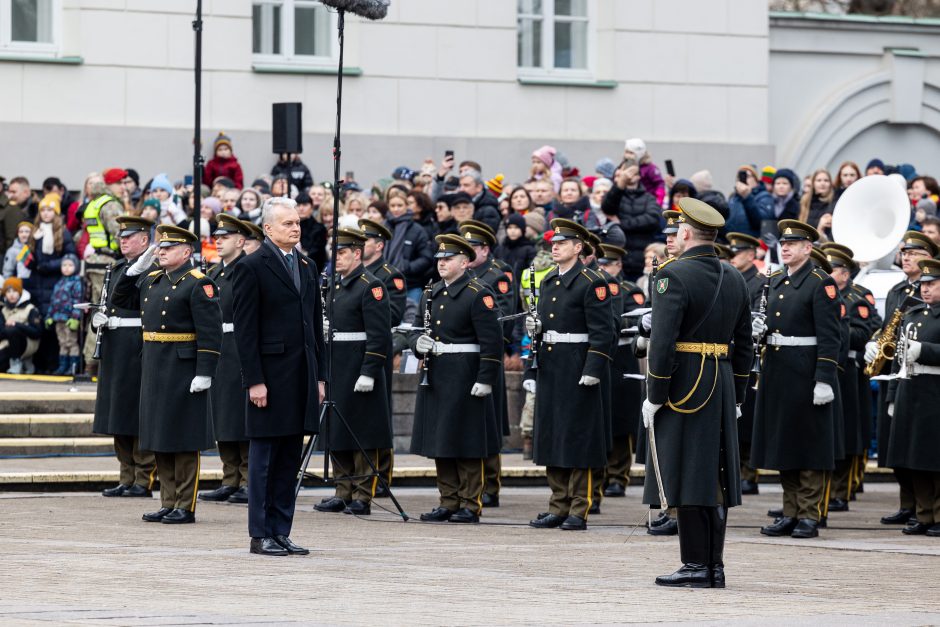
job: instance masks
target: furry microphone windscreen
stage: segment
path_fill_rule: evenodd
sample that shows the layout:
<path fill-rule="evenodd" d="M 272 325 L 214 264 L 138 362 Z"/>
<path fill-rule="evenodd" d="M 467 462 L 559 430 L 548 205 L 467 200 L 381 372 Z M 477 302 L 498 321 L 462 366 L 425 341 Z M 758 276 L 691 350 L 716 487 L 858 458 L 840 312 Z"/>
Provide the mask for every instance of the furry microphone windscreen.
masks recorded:
<path fill-rule="evenodd" d="M 350 13 L 372 20 L 378 20 L 386 17 L 390 0 L 321 0 L 321 4 L 330 7 Z"/>

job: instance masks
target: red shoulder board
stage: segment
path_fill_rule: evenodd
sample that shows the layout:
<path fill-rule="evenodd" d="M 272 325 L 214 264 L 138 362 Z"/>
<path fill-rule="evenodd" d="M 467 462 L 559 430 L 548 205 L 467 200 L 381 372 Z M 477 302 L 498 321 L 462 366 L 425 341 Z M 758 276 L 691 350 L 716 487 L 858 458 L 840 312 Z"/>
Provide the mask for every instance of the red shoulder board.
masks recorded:
<path fill-rule="evenodd" d="M 643 294 L 638 292 L 638 293 L 631 294 L 634 300 L 637 304 L 642 305 L 645 303 L 645 298 Z"/>
<path fill-rule="evenodd" d="M 876 303 L 874 296 L 870 293 L 866 294 L 865 298 L 871 305 L 875 305 Z"/>
<path fill-rule="evenodd" d="M 495 301 L 492 295 L 484 295 L 482 301 L 488 309 L 493 309 L 495 305 Z"/>
<path fill-rule="evenodd" d="M 514 274 L 510 271 L 504 271 L 504 275 L 508 278 L 510 282 L 512 282 L 514 278 L 513 275 Z"/>
<path fill-rule="evenodd" d="M 836 286 L 832 285 L 825 286 L 825 291 L 827 295 L 830 299 L 835 299 L 837 294 L 837 290 Z"/>
<path fill-rule="evenodd" d="M 840 305 L 840 318 L 844 318 L 846 314 L 846 308 L 844 303 Z"/>
<path fill-rule="evenodd" d="M 609 283 L 609 287 L 611 295 L 615 296 L 619 294 L 619 285 L 616 283 Z"/>
<path fill-rule="evenodd" d="M 607 294 L 607 286 L 601 286 L 599 287 L 595 287 L 595 293 L 599 301 L 605 301 Z"/>
<path fill-rule="evenodd" d="M 205 293 L 208 298 L 213 298 L 215 293 L 213 285 L 209 284 L 207 284 L 202 286 Z"/>
<path fill-rule="evenodd" d="M 379 286 L 371 288 L 372 296 L 378 301 L 381 301 L 384 295 L 383 288 Z"/>
<path fill-rule="evenodd" d="M 867 306 L 859 306 L 858 309 L 859 316 L 863 319 L 868 319 L 870 315 L 870 314 L 869 310 Z"/>
<path fill-rule="evenodd" d="M 393 283 L 396 289 L 401 290 L 403 290 L 405 286 L 404 280 L 401 278 L 397 277 L 393 279 Z"/>
<path fill-rule="evenodd" d="M 510 290 L 508 281 L 502 280 L 497 282 L 497 287 L 501 294 L 505 294 Z"/>

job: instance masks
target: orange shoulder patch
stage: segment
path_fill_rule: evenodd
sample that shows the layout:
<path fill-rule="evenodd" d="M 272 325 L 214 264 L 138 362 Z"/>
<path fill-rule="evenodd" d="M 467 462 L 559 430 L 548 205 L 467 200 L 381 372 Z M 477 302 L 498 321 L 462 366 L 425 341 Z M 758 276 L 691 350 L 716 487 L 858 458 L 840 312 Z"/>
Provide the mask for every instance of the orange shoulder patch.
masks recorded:
<path fill-rule="evenodd" d="M 874 297 L 873 294 L 869 293 L 870 294 L 866 294 L 865 299 L 872 305 L 876 305 L 876 302 Z"/>
<path fill-rule="evenodd" d="M 833 300 L 836 298 L 837 293 L 837 289 L 835 285 L 825 285 L 825 291 L 828 297 Z"/>
<path fill-rule="evenodd" d="M 504 271 L 504 274 L 509 280 L 511 282 L 514 280 L 513 273 L 510 271 Z"/>
<path fill-rule="evenodd" d="M 493 309 L 495 305 L 495 301 L 492 295 L 484 295 L 482 301 L 488 309 Z"/>
<path fill-rule="evenodd" d="M 840 305 L 840 318 L 844 318 L 846 314 L 846 308 L 844 303 Z"/>
<path fill-rule="evenodd" d="M 396 289 L 400 290 L 404 290 L 405 284 L 404 279 L 397 277 L 393 279 L 393 283 Z"/>
<path fill-rule="evenodd" d="M 868 319 L 870 315 L 870 312 L 867 306 L 859 306 L 858 309 L 859 316 L 863 319 Z"/>
<path fill-rule="evenodd" d="M 381 301 L 384 296 L 384 291 L 381 286 L 377 286 L 370 289 L 373 296 L 377 301 Z"/>
<path fill-rule="evenodd" d="M 599 301 L 605 301 L 607 294 L 607 286 L 600 286 L 595 288 L 595 293 Z"/>
<path fill-rule="evenodd" d="M 620 288 L 618 284 L 614 282 L 613 283 L 609 283 L 609 287 L 611 295 L 615 296 L 619 294 L 619 290 Z"/>
<path fill-rule="evenodd" d="M 645 303 L 645 298 L 643 294 L 638 292 L 633 294 L 632 295 L 633 299 L 637 304 L 642 305 Z"/>
<path fill-rule="evenodd" d="M 213 298 L 215 294 L 214 288 L 212 284 L 207 284 L 202 286 L 205 293 L 208 298 Z"/>
<path fill-rule="evenodd" d="M 508 281 L 504 280 L 499 280 L 497 283 L 497 288 L 500 293 L 505 294 L 509 292 L 510 286 Z"/>

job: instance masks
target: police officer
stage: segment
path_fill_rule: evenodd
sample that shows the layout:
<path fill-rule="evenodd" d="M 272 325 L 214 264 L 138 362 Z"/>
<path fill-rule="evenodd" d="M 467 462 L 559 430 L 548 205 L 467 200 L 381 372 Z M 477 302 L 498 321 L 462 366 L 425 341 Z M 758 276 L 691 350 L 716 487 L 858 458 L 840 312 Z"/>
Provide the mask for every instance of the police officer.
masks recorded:
<path fill-rule="evenodd" d="M 603 497 L 621 497 L 625 495 L 625 489 L 629 484 L 629 473 L 643 398 L 639 363 L 633 352 L 631 338 L 623 332 L 634 323 L 621 315 L 645 305 L 645 298 L 640 288 L 622 277 L 622 260 L 627 252 L 622 248 L 606 243 L 600 245 L 600 253 L 597 259 L 602 274 L 608 282 L 608 290 L 610 294 L 615 325 L 620 331 L 611 366 L 611 412 L 612 446 L 608 452 Z"/>
<path fill-rule="evenodd" d="M 96 312 L 93 317 L 93 329 L 101 329 L 101 353 L 93 430 L 97 433 L 113 435 L 115 452 L 120 465 L 120 480 L 118 485 L 104 490 L 102 496 L 150 497 L 156 473 L 156 462 L 152 452 L 139 449 L 139 411 L 141 387 L 141 364 L 140 357 L 143 341 L 140 331 L 141 321 L 139 310 L 115 306 L 112 290 L 107 296 L 105 311 Z M 118 217 L 120 248 L 124 258 L 112 266 L 111 285 L 115 285 L 130 267 L 150 246 L 151 221 L 133 216 Z"/>
<path fill-rule="evenodd" d="M 726 235 L 731 253 L 730 262 L 744 277 L 748 290 L 751 312 L 757 312 L 767 279 L 766 274 L 759 272 L 755 264 L 756 252 L 760 245 L 760 240 L 747 234 L 735 232 L 730 232 Z M 752 495 L 759 494 L 759 472 L 749 465 L 756 392 L 753 387 L 759 383 L 756 373 L 750 374 L 749 389 L 745 402 L 742 406 L 742 415 L 738 422 L 738 435 L 741 466 L 742 495 Z"/>
<path fill-rule="evenodd" d="M 236 264 L 246 256 L 243 250 L 248 231 L 243 222 L 229 214 L 221 214 L 216 218 L 217 227 L 213 233 L 221 261 L 208 271 L 208 276 L 216 283 L 222 314 L 222 350 L 214 382 L 209 392 L 214 434 L 223 468 L 222 484 L 219 488 L 199 495 L 199 499 L 209 501 L 223 501 L 246 504 L 248 500 L 248 469 L 249 443 L 245 433 L 245 398 L 241 375 L 241 367 L 234 338 L 234 301 L 233 280 Z"/>
<path fill-rule="evenodd" d="M 609 378 L 612 339 L 614 333 L 608 283 L 596 273 L 586 268 L 579 257 L 590 235 L 584 227 L 570 220 L 559 218 L 552 220 L 552 257 L 557 265 L 542 279 L 537 316 L 527 316 L 525 322 L 530 337 L 538 337 L 538 369 L 526 371 L 526 378 L 535 378 L 534 462 L 544 466 L 552 493 L 547 511 L 528 523 L 537 528 L 586 529 L 588 516 L 594 500 L 595 482 L 603 481 L 602 474 L 612 442 L 609 419 L 602 381 Z"/>
<path fill-rule="evenodd" d="M 390 307 L 390 323 L 393 328 L 402 323 L 406 307 L 406 282 L 403 274 L 384 259 L 385 247 L 392 237 L 392 233 L 383 225 L 368 219 L 360 219 L 358 223 L 360 229 L 367 238 L 363 249 L 362 262 L 366 270 L 384 283 Z M 388 497 L 387 486 L 391 486 L 394 462 L 394 448 L 390 447 L 379 451 L 379 471 L 385 481 L 385 485 L 379 484 L 376 488 L 375 497 Z M 400 352 L 403 347 L 395 344 L 397 338 L 393 335 L 393 349 L 386 360 L 386 378 L 390 417 L 392 413 L 392 392 L 393 354 Z"/>
<path fill-rule="evenodd" d="M 324 432 L 337 474 L 335 495 L 314 506 L 319 511 L 369 515 L 379 480 L 372 467 L 378 468 L 380 451 L 392 449 L 392 435 L 386 362 L 390 360 L 391 332 L 389 323 L 390 307 L 387 290 L 383 282 L 366 270 L 362 262 L 362 251 L 368 239 L 359 229 L 341 228 L 337 235 L 337 248 L 334 260 L 337 277 L 333 295 L 331 340 L 333 344 L 332 385 L 336 411 L 329 414 L 329 423 Z"/>
<path fill-rule="evenodd" d="M 425 290 L 415 316 L 414 326 L 426 327 L 426 332 L 413 331 L 409 340 L 414 353 L 424 357 L 428 384 L 419 386 L 416 400 L 411 452 L 434 459 L 437 471 L 437 483 L 440 494 L 440 506 L 420 516 L 423 521 L 477 523 L 482 509 L 485 459 L 499 452 L 501 437 L 493 390 L 501 379 L 503 342 L 495 296 L 488 288 L 469 275 L 468 269 L 476 254 L 470 243 L 458 235 L 437 235 L 437 270 L 442 280 Z"/>
<path fill-rule="evenodd" d="M 906 310 L 910 305 L 912 299 L 917 297 L 922 273 L 918 262 L 938 256 L 938 247 L 930 238 L 918 231 L 909 231 L 904 234 L 900 247 L 902 266 L 906 278 L 891 288 L 885 299 L 884 308 L 884 327 L 880 334 L 885 333 L 895 314 L 899 309 Z M 911 481 L 906 468 L 900 467 L 893 470 L 899 486 L 899 509 L 894 513 L 881 518 L 881 524 L 905 524 L 915 521 L 915 503 Z M 878 467 L 887 467 L 886 456 L 880 453 L 889 449 L 892 417 L 887 414 L 887 405 L 888 385 L 882 381 L 879 386 L 879 398 L 877 419 Z M 866 345 L 864 358 L 867 364 L 873 362 L 878 351 L 876 342 L 877 338 L 873 336 L 873 340 Z"/>
<path fill-rule="evenodd" d="M 905 360 L 906 376 L 890 382 L 888 414 L 892 415 L 889 448 L 885 451 L 888 467 L 905 469 L 910 480 L 916 505 L 916 520 L 901 531 L 905 534 L 940 537 L 940 458 L 936 455 L 940 444 L 940 423 L 937 419 L 937 391 L 940 384 L 940 280 L 940 261 L 930 259 L 917 261 L 922 274 L 920 278 L 920 293 L 924 303 L 907 309 L 902 321 L 902 328 L 907 338 Z M 900 369 L 896 356 L 892 370 L 897 375 Z"/>
<path fill-rule="evenodd" d="M 647 393 L 642 409 L 644 426 L 655 434 L 659 465 L 656 469 L 652 454 L 647 455 L 644 503 L 662 506 L 657 479 L 658 471 L 667 503 L 676 507 L 682 567 L 673 574 L 656 578 L 657 585 L 725 588 L 723 551 L 728 508 L 741 504 L 738 452 L 735 442 L 738 407 L 744 400 L 753 353 L 749 299 L 744 279 L 717 259 L 713 242 L 725 220 L 708 204 L 688 197 L 678 201 L 683 213 L 676 219 L 680 227 L 676 235 L 677 258 L 661 266 L 651 287 L 653 291 Z"/>
<path fill-rule="evenodd" d="M 761 533 L 772 536 L 791 535 L 798 538 L 817 537 L 819 522 L 825 511 L 825 490 L 829 473 L 834 468 L 836 441 L 834 431 L 839 409 L 833 402 L 838 396 L 837 368 L 842 344 L 838 287 L 830 276 L 815 267 L 811 259 L 812 242 L 818 239 L 818 232 L 810 226 L 794 220 L 783 220 L 778 223 L 784 269 L 772 274 L 766 319 L 754 319 L 755 340 L 767 334 L 760 387 L 758 391 L 751 454 L 752 467 L 778 469 L 783 490 L 783 515 L 772 524 L 761 529 Z"/>
<path fill-rule="evenodd" d="M 200 451 L 213 447 L 209 410 L 208 392 L 217 368 L 222 342 L 222 317 L 216 284 L 193 266 L 191 260 L 196 238 L 189 230 L 169 225 L 157 226 L 158 244 L 147 250 L 124 274 L 115 286 L 113 301 L 117 306 L 141 311 L 143 337 L 140 412 L 140 447 L 155 452 L 161 487 L 161 509 L 143 516 L 144 521 L 174 524 L 194 523 L 200 464 Z M 160 270 L 149 271 L 156 254 Z"/>

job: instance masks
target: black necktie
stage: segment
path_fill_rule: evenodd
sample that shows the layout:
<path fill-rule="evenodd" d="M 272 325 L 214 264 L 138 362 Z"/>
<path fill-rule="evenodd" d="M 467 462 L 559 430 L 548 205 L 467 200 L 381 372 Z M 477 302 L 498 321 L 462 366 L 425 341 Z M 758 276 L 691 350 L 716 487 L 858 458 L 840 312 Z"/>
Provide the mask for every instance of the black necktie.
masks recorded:
<path fill-rule="evenodd" d="M 290 275 L 293 283 L 298 292 L 300 291 L 300 279 L 299 274 L 296 269 L 294 262 L 294 257 L 292 253 L 285 254 L 285 259 L 288 269 Z"/>

